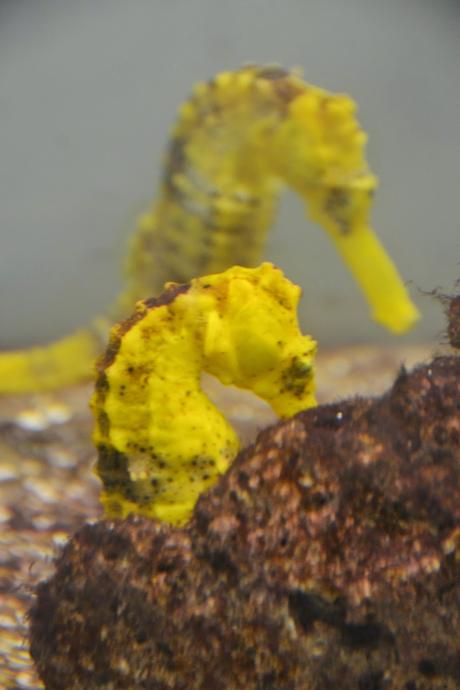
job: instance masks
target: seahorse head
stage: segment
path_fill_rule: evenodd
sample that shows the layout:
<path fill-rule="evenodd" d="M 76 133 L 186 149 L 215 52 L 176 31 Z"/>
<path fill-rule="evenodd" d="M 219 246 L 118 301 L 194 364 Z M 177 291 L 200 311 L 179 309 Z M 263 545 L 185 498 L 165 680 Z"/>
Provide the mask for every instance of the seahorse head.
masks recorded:
<path fill-rule="evenodd" d="M 215 375 L 224 383 L 229 383 L 249 389 L 267 401 L 280 416 L 288 416 L 315 404 L 313 378 L 313 362 L 316 351 L 316 343 L 310 336 L 301 334 L 297 319 L 297 307 L 301 293 L 300 288 L 289 281 L 280 270 L 267 262 L 255 269 L 250 269 L 236 266 L 223 273 L 205 279 L 218 295 L 215 310 L 210 311 L 204 337 L 205 369 Z"/>
<path fill-rule="evenodd" d="M 376 179 L 370 172 L 365 158 L 366 134 L 361 128 L 356 117 L 356 103 L 346 94 L 333 94 L 313 85 L 305 85 L 304 90 L 289 102 L 287 114 L 279 132 L 279 144 L 284 155 L 278 159 L 283 166 L 282 175 L 289 185 L 303 195 L 310 185 L 330 187 L 345 186 L 373 189 L 376 185 Z"/>

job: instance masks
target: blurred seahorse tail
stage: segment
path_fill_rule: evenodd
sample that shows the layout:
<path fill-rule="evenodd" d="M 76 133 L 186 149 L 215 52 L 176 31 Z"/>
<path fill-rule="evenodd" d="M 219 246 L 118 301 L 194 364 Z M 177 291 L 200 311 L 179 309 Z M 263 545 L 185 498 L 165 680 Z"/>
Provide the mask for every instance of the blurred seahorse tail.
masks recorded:
<path fill-rule="evenodd" d="M 154 255 L 145 248 L 143 237 L 147 226 L 150 231 L 154 222 L 154 213 L 147 213 L 140 216 L 131 243 L 133 248 L 129 253 L 126 269 L 126 286 L 107 316 L 103 316 L 93 319 L 89 325 L 53 342 L 28 348 L 0 352 L 0 395 L 25 393 L 54 390 L 94 378 L 96 360 L 106 346 L 110 328 L 113 322 L 129 315 L 139 299 L 161 293 L 164 281 L 160 281 L 162 273 L 158 266 L 154 268 Z M 135 256 L 135 266 L 131 257 Z"/>
<path fill-rule="evenodd" d="M 98 327 L 83 329 L 53 343 L 24 350 L 7 351 L 0 354 L 0 393 L 20 393 L 51 390 L 94 377 L 95 360 L 101 350 L 106 339 L 102 337 L 102 330 Z"/>

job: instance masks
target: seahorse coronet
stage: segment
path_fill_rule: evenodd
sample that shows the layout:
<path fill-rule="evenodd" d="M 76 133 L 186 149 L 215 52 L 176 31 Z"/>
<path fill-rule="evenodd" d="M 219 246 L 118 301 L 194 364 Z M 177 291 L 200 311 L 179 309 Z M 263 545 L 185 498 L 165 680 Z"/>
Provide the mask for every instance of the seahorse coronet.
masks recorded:
<path fill-rule="evenodd" d="M 201 372 L 208 372 L 223 382 L 251 390 L 268 402 L 280 416 L 290 416 L 315 404 L 314 389 L 314 362 L 316 343 L 300 331 L 296 313 L 300 292 L 273 264 L 265 263 L 256 268 L 233 267 L 222 273 L 194 279 L 186 285 L 168 283 L 161 298 L 139 302 L 133 315 L 113 328 L 106 353 L 100 357 L 92 407 L 95 418 L 94 442 L 98 450 L 97 472 L 103 483 L 102 502 L 108 517 L 121 517 L 136 513 L 177 524 L 186 522 L 199 495 L 216 481 L 237 454 L 239 443 L 236 433 L 201 388 Z"/>

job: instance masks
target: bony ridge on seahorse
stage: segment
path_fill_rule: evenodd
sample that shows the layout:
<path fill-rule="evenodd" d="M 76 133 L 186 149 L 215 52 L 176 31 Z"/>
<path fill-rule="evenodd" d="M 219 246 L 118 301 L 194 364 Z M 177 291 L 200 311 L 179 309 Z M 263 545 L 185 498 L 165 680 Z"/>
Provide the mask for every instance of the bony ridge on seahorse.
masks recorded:
<path fill-rule="evenodd" d="M 140 218 L 127 263 L 127 285 L 116 306 L 114 316 L 127 315 L 137 300 L 159 292 L 165 280 L 188 281 L 194 276 L 221 271 L 234 264 L 253 266 L 259 261 L 268 228 L 272 222 L 281 186 L 288 185 L 306 201 L 311 217 L 325 228 L 357 281 L 370 305 L 374 319 L 396 333 L 404 332 L 417 320 L 418 314 L 392 262 L 370 228 L 368 217 L 376 179 L 369 171 L 364 152 L 366 137 L 355 117 L 355 104 L 349 96 L 333 94 L 304 82 L 297 72 L 274 67 L 247 66 L 239 70 L 219 74 L 209 82 L 197 84 L 191 97 L 182 107 L 171 136 L 158 198 L 152 210 Z M 91 373 L 95 355 L 102 349 L 100 329 L 90 326 L 49 347 L 0 354 L 0 392 L 46 389 L 71 383 Z"/>
<path fill-rule="evenodd" d="M 96 421 L 94 441 L 98 451 L 97 472 L 103 482 L 102 500 L 107 517 L 124 517 L 131 512 L 179 524 L 187 520 L 199 495 L 224 472 L 238 452 L 238 439 L 233 429 L 201 389 L 200 376 L 204 370 L 226 383 L 249 389 L 268 402 L 279 416 L 288 417 L 315 404 L 313 366 L 317 344 L 299 331 L 296 312 L 301 290 L 271 264 L 266 263 L 256 268 L 233 267 L 222 273 L 194 279 L 188 284 L 167 284 L 161 298 L 138 302 L 133 316 L 113 328 L 106 353 L 98 361 L 98 374 L 92 406 Z"/>

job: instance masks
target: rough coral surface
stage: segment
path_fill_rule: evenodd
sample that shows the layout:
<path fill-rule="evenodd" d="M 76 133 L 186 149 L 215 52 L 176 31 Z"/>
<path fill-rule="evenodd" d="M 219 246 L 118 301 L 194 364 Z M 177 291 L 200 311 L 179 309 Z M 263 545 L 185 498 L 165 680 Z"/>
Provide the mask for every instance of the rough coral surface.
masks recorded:
<path fill-rule="evenodd" d="M 221 481 L 198 501 L 190 526 L 181 530 L 141 518 L 88 525 L 76 534 L 59 558 L 53 578 L 40 585 L 31 615 L 31 652 L 48 690 L 336 690 L 459 690 L 460 679 L 460 357 L 446 355 L 410 373 L 402 371 L 391 390 L 381 398 L 354 400 L 312 409 L 261 433 L 256 443 L 241 454 Z"/>

